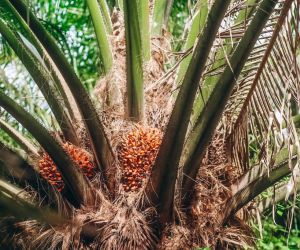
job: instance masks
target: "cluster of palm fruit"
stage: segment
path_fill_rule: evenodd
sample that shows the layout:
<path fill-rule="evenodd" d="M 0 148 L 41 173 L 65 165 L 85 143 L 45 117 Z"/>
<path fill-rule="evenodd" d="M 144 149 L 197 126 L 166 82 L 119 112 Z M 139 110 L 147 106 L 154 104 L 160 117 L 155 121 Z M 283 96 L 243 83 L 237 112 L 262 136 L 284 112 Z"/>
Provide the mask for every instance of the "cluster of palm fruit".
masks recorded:
<path fill-rule="evenodd" d="M 121 182 L 123 187 L 126 192 L 139 191 L 150 172 L 155 161 L 162 138 L 162 133 L 158 129 L 152 128 L 148 128 L 138 127 L 130 132 L 124 136 L 119 145 L 117 149 L 118 153 L 118 158 L 122 169 L 122 173 Z"/>
<path fill-rule="evenodd" d="M 65 142 L 63 145 L 64 150 L 68 153 L 73 161 L 77 163 L 77 164 L 86 176 L 90 179 L 94 177 L 95 173 L 95 168 L 93 163 L 92 158 L 85 150 L 75 146 L 71 143 Z M 58 191 L 62 191 L 64 187 L 64 183 L 62 177 L 62 176 L 57 167 L 53 161 L 47 153 L 43 153 L 42 157 L 38 163 L 40 173 L 52 186 L 56 187 Z"/>

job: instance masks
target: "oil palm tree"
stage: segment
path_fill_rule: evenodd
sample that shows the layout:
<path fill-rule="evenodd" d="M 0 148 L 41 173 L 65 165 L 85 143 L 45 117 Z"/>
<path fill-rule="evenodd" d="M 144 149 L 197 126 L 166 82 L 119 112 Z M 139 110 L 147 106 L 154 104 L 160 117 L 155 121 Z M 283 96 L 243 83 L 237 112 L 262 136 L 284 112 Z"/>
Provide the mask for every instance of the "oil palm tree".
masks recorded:
<path fill-rule="evenodd" d="M 0 156 L 1 175 L 0 184 L 1 229 L 0 244 L 8 249 L 186 249 L 197 247 L 226 248 L 241 248 L 255 243 L 247 221 L 255 209 L 267 207 L 270 202 L 258 198 L 261 193 L 278 182 L 287 181 L 290 188 L 285 194 L 296 193 L 300 151 L 297 132 L 299 99 L 299 0 L 261 0 L 215 1 L 199 0 L 192 8 L 192 17 L 187 23 L 184 35 L 185 43 L 181 52 L 172 52 L 169 45 L 170 35 L 167 31 L 167 23 L 173 1 L 124 0 L 117 3 L 117 7 L 111 13 L 105 0 L 86 0 L 93 24 L 104 74 L 90 96 L 56 41 L 25 0 L 1 0 L 0 34 L 22 63 L 42 93 L 51 110 L 53 127 L 45 127 L 37 115 L 29 112 L 11 94 L 10 88 L 0 88 L 0 106 L 29 132 L 21 134 L 11 123 L 12 119 L 0 119 L 0 126 L 22 149 L 23 155 L 17 150 L 1 145 Z"/>

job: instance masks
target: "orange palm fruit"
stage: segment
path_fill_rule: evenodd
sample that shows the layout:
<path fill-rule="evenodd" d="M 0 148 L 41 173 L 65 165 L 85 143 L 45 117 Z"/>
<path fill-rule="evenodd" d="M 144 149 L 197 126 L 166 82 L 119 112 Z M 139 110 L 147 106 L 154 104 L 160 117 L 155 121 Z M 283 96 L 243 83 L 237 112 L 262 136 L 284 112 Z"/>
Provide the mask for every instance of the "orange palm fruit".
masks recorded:
<path fill-rule="evenodd" d="M 154 128 L 142 127 L 138 127 L 131 131 L 124 136 L 117 149 L 118 155 L 118 159 L 120 163 L 122 171 L 121 184 L 122 182 L 123 187 L 126 192 L 135 191 L 139 191 L 145 181 L 149 175 L 155 160 L 162 138 L 162 134 L 159 129 Z"/>
<path fill-rule="evenodd" d="M 86 176 L 90 179 L 94 177 L 95 173 L 95 168 L 93 163 L 92 158 L 85 150 L 75 146 L 72 144 L 67 142 L 63 144 L 64 150 L 68 153 L 73 161 L 77 163 L 77 164 Z M 64 187 L 64 183 L 60 172 L 55 164 L 48 154 L 44 153 L 42 157 L 39 161 L 38 164 L 41 176 L 58 189 L 58 191 L 62 191 Z"/>

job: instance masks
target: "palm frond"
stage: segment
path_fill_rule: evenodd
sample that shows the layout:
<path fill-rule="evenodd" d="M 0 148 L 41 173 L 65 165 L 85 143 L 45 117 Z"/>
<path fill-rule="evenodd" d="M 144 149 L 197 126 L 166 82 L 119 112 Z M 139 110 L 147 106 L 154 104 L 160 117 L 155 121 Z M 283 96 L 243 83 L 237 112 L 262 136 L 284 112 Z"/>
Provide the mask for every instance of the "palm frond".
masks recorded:
<path fill-rule="evenodd" d="M 7 123 L 4 120 L 0 119 L 0 128 L 2 129 L 14 139 L 24 150 L 24 151 L 32 157 L 33 157 L 37 158 L 39 155 L 38 150 L 35 145 L 31 143 L 28 139 L 15 129 Z"/>
<path fill-rule="evenodd" d="M 290 195 L 294 195 L 299 193 L 300 189 L 300 182 L 297 182 L 297 186 L 291 190 L 290 194 L 287 196 L 288 187 L 288 183 L 284 182 L 283 183 L 277 184 L 273 189 L 272 195 L 256 200 L 257 206 L 257 208 L 260 213 L 264 213 L 265 212 L 269 209 L 276 204 L 280 202 L 287 201 Z"/>
<path fill-rule="evenodd" d="M 212 91 L 215 87 L 220 76 L 227 64 L 229 59 L 232 55 L 241 38 L 242 38 L 253 17 L 253 13 L 257 10 L 258 5 L 256 0 L 249 0 L 245 1 L 239 1 L 232 3 L 232 4 L 226 14 L 218 35 L 215 40 L 213 48 L 210 54 L 209 60 L 206 66 L 206 69 L 203 75 L 203 81 L 201 84 L 201 88 L 195 102 L 193 112 L 193 116 L 191 120 L 192 126 L 194 125 L 195 121 L 199 116 L 202 109 L 207 101 L 207 98 Z"/>
<path fill-rule="evenodd" d="M 268 29 L 265 33 L 245 68 L 244 76 L 241 77 L 237 86 L 232 95 L 227 107 L 228 116 L 232 125 L 229 131 L 233 147 L 233 158 L 236 165 L 239 166 L 242 172 L 249 168 L 249 150 L 239 142 L 248 142 L 248 133 L 252 134 L 254 139 L 258 143 L 260 150 L 260 159 L 267 165 L 282 146 L 286 145 L 288 136 L 293 141 L 297 141 L 297 136 L 293 131 L 291 123 L 293 114 L 292 107 L 293 103 L 299 107 L 299 95 L 297 90 L 299 81 L 299 65 L 296 58 L 296 48 L 299 41 L 298 31 L 293 28 L 294 24 L 299 25 L 299 15 L 295 14 L 299 12 L 299 4 L 295 1 L 285 1 L 281 12 L 276 12 Z M 269 144 L 273 147 L 272 152 L 268 148 Z M 286 128 L 282 124 L 288 124 Z"/>
<path fill-rule="evenodd" d="M 21 30 L 20 37 L 26 46 L 32 53 L 35 58 L 39 60 L 42 65 L 45 66 L 45 70 L 47 69 L 60 93 L 67 108 L 67 110 L 72 120 L 80 123 L 81 118 L 77 107 L 73 97 L 67 85 L 64 81 L 59 71 L 47 53 L 47 52 L 42 46 L 29 27 L 26 22 L 20 15 L 13 6 L 8 0 L 4 0 L 1 4 L 2 4 L 4 9 L 11 14 L 16 21 L 15 25 L 17 24 L 21 26 Z M 76 140 L 72 142 L 76 145 Z"/>
<path fill-rule="evenodd" d="M 110 12 L 108 4 L 106 0 L 98 0 L 99 5 L 101 10 L 101 14 L 103 15 L 103 18 L 105 22 L 105 25 L 107 29 L 108 34 L 112 34 L 113 29 L 112 26 L 112 22 L 110 16 Z"/>
<path fill-rule="evenodd" d="M 148 1 L 143 0 L 141 1 L 132 1 L 124 0 L 124 17 L 125 25 L 126 47 L 126 63 L 127 99 L 127 114 L 129 118 L 135 121 L 142 121 L 144 117 L 144 83 L 145 81 L 143 71 L 144 63 L 149 60 L 150 56 L 149 22 L 147 14 L 149 11 Z M 140 9 L 143 5 L 147 8 Z"/>
<path fill-rule="evenodd" d="M 188 155 L 183 167 L 184 174 L 183 181 L 183 197 L 188 200 L 194 185 L 197 174 L 207 146 L 212 137 L 215 130 L 221 118 L 222 113 L 225 109 L 225 106 L 233 88 L 254 46 L 270 16 L 277 2 L 278 1 L 267 0 L 263 0 L 260 5 L 244 35 L 228 62 L 228 64 L 219 78 L 215 88 L 210 95 L 206 96 L 207 100 L 192 130 L 187 142 L 189 146 L 188 150 Z"/>
<path fill-rule="evenodd" d="M 161 35 L 163 29 L 166 29 L 170 12 L 173 2 L 173 0 L 154 0 L 152 27 L 152 34 L 155 35 Z"/>
<path fill-rule="evenodd" d="M 78 206 L 83 203 L 90 204 L 94 202 L 94 195 L 90 187 L 90 184 L 85 177 L 79 170 L 79 168 L 72 160 L 62 147 L 39 122 L 20 106 L 7 96 L 1 91 L 0 94 L 0 106 L 2 107 L 19 121 L 37 140 L 40 144 L 47 152 L 56 164 L 60 170 L 65 181 L 74 204 Z"/>
<path fill-rule="evenodd" d="M 35 199 L 41 204 L 46 204 L 53 209 L 59 212 L 66 211 L 67 205 L 63 200 L 60 193 L 57 192 L 53 186 L 52 186 L 45 180 L 40 176 L 38 171 L 35 167 L 31 165 L 19 155 L 15 152 L 4 145 L 0 141 L 0 175 L 11 183 L 15 184 L 16 186 L 28 191 L 32 193 L 32 189 L 35 190 Z"/>
<path fill-rule="evenodd" d="M 0 143 L 0 148 L 1 168 L 1 172 L 7 176 L 12 182 L 17 182 L 19 186 L 24 187 L 27 185 L 35 186 L 33 182 L 35 179 L 37 174 L 34 170 L 34 168 L 30 166 L 28 162 L 24 160 L 21 156 L 12 150 L 10 149 L 1 142 Z"/>
<path fill-rule="evenodd" d="M 3 216 L 3 213 L 14 216 L 20 220 L 33 219 L 46 223 L 50 225 L 61 225 L 66 222 L 66 219 L 50 210 L 46 208 L 39 208 L 33 204 L 30 200 L 29 194 L 26 194 L 26 192 L 3 180 L 0 179 L 0 202 L 1 212 Z"/>
<path fill-rule="evenodd" d="M 109 43 L 108 33 L 111 28 L 108 23 L 106 28 L 106 26 L 105 17 L 103 11 L 108 9 L 106 9 L 106 8 L 102 10 L 104 2 L 100 6 L 97 0 L 88 0 L 87 3 L 91 16 L 94 25 L 95 33 L 97 38 L 99 50 L 100 50 L 100 54 L 101 60 L 104 66 L 105 73 L 108 74 L 111 69 L 113 62 L 113 57 L 111 49 Z M 100 1 L 103 2 L 105 1 Z"/>
<path fill-rule="evenodd" d="M 212 7 L 208 15 L 208 21 L 197 43 L 190 63 L 183 81 L 173 109 L 158 155 L 149 180 L 146 187 L 146 197 L 155 205 L 159 205 L 160 217 L 161 224 L 171 221 L 173 216 L 173 207 L 175 187 L 179 165 L 180 157 L 182 150 L 194 101 L 198 84 L 204 69 L 209 53 L 209 49 L 212 45 L 220 24 L 230 1 L 216 1 Z"/>
<path fill-rule="evenodd" d="M 39 87 L 44 96 L 52 110 L 64 134 L 68 140 L 76 142 L 77 135 L 71 122 L 66 111 L 64 110 L 64 106 L 61 101 L 56 90 L 53 86 L 49 78 L 44 70 L 42 65 L 34 60 L 34 57 L 31 52 L 27 49 L 25 45 L 7 24 L 0 19 L 0 32 L 4 37 L 21 60 L 24 65 L 30 73 L 36 83 Z"/>
<path fill-rule="evenodd" d="M 97 166 L 101 171 L 102 177 L 104 181 L 104 185 L 107 184 L 107 172 L 110 168 L 114 159 L 114 156 L 107 138 L 106 134 L 105 134 L 103 125 L 99 118 L 98 113 L 83 85 L 66 58 L 55 42 L 54 38 L 50 35 L 39 21 L 27 7 L 23 1 L 19 0 L 9 0 L 24 20 L 27 20 L 30 27 L 56 65 L 71 91 L 83 118 L 89 138 L 95 161 Z M 28 19 L 28 14 L 29 16 L 29 22 Z"/>
<path fill-rule="evenodd" d="M 195 43 L 196 39 L 203 29 L 205 24 L 208 12 L 208 2 L 206 1 L 201 1 L 201 4 L 198 4 L 195 12 L 193 16 L 184 29 L 189 31 L 184 45 L 183 48 L 185 50 L 192 48 Z M 176 83 L 179 84 L 182 80 L 183 77 L 186 72 L 188 66 L 192 56 L 190 55 L 189 55 L 185 58 L 184 58 L 180 64 L 176 77 Z"/>
<path fill-rule="evenodd" d="M 225 224 L 232 215 L 262 192 L 276 183 L 286 176 L 292 172 L 289 167 L 290 163 L 295 166 L 297 162 L 297 155 L 295 152 L 290 162 L 288 155 L 289 153 L 287 148 L 280 151 L 275 160 L 274 165 L 270 171 L 259 164 L 255 166 L 243 175 L 236 183 L 232 188 L 232 197 L 227 201 L 226 208 L 220 219 L 221 223 Z"/>

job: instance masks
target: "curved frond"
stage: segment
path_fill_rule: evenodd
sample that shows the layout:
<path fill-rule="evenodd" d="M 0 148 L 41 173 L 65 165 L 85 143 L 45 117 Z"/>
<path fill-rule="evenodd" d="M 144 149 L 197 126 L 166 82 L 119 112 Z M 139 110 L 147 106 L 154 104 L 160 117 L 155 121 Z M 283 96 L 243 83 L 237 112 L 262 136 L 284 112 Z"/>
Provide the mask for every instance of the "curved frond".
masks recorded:
<path fill-rule="evenodd" d="M 58 167 L 61 172 L 66 184 L 67 188 L 70 193 L 73 200 L 74 205 L 78 206 L 83 203 L 91 205 L 94 201 L 95 196 L 94 195 L 90 184 L 85 177 L 79 170 L 79 168 L 72 160 L 62 147 L 50 134 L 39 122 L 20 106 L 7 96 L 0 90 L 0 106 L 4 108 L 8 112 L 26 128 L 37 140 L 40 144 L 47 152 L 53 160 Z"/>
<path fill-rule="evenodd" d="M 159 152 L 149 180 L 146 187 L 146 196 L 154 205 L 159 206 L 160 216 L 160 220 L 162 224 L 169 222 L 173 219 L 173 207 L 175 187 L 179 165 L 180 158 L 182 151 L 194 100 L 196 95 L 196 91 L 206 63 L 212 45 L 223 17 L 229 5 L 230 1 L 216 1 L 212 7 L 208 15 L 208 21 L 198 41 L 193 53 L 192 58 L 183 81 L 167 126 Z"/>
<path fill-rule="evenodd" d="M 297 162 L 297 154 L 293 155 L 291 162 L 289 162 L 288 149 L 283 149 L 278 155 L 275 161 L 274 167 L 269 171 L 268 169 L 262 167 L 260 164 L 255 166 L 242 176 L 232 188 L 232 197 L 226 202 L 224 214 L 222 214 L 220 220 L 222 224 L 226 224 L 229 218 L 241 208 L 265 190 L 273 185 L 292 172 L 289 168 L 289 164 L 295 165 Z"/>
<path fill-rule="evenodd" d="M 65 224 L 67 220 L 61 216 L 46 208 L 40 208 L 36 206 L 31 202 L 27 199 L 29 198 L 24 191 L 21 190 L 11 184 L 0 179 L 0 202 L 1 214 L 4 214 L 14 216 L 20 220 L 29 219 L 34 219 L 47 224 L 52 225 L 60 225 Z"/>
<path fill-rule="evenodd" d="M 28 71 L 31 75 L 35 82 L 39 87 L 56 118 L 66 138 L 76 144 L 77 136 L 72 123 L 59 97 L 57 92 L 52 83 L 52 79 L 48 76 L 40 63 L 35 60 L 31 52 L 25 45 L 21 40 L 17 34 L 4 22 L 0 18 L 0 32 L 7 41 L 17 55 L 20 59 Z"/>
<path fill-rule="evenodd" d="M 50 207 L 59 211 L 63 211 L 67 206 L 63 200 L 60 193 L 59 193 L 45 180 L 39 175 L 38 171 L 20 156 L 15 152 L 4 145 L 0 141 L 0 175 L 4 177 L 7 180 L 26 190 L 30 187 L 34 189 L 37 193 L 37 199 L 41 204 L 47 203 Z M 65 207 L 62 210 L 61 207 Z"/>
<path fill-rule="evenodd" d="M 220 120 L 232 90 L 245 64 L 262 32 L 264 27 L 273 11 L 273 10 L 278 1 L 270 0 L 263 0 L 260 4 L 252 20 L 243 37 L 239 43 L 233 54 L 230 58 L 226 67 L 220 76 L 215 87 L 209 96 L 207 96 L 207 101 L 201 111 L 200 115 L 197 119 L 189 137 L 187 143 L 189 148 L 188 155 L 183 167 L 184 176 L 183 179 L 183 196 L 184 202 L 190 202 L 190 196 L 194 186 L 196 177 L 207 146 L 212 138 L 215 130 Z"/>
<path fill-rule="evenodd" d="M 29 140 L 7 123 L 3 120 L 0 117 L 0 128 L 2 129 L 8 134 L 23 148 L 26 153 L 33 157 L 37 158 L 39 155 L 38 150 L 35 145 L 32 144 Z"/>
<path fill-rule="evenodd" d="M 101 171 L 105 184 L 107 184 L 107 172 L 112 168 L 114 157 L 110 144 L 105 133 L 104 128 L 97 111 L 83 85 L 65 56 L 59 48 L 54 39 L 47 31 L 22 0 L 9 0 L 18 12 L 27 23 L 56 65 L 71 91 L 83 118 L 83 121 L 86 126 L 87 131 L 93 152 L 94 158 L 97 166 Z"/>
<path fill-rule="evenodd" d="M 248 147 L 249 141 L 248 134 L 251 134 L 251 143 L 258 143 L 259 157 L 258 161 L 263 160 L 267 166 L 278 150 L 284 145 L 298 141 L 294 126 L 292 116 L 297 114 L 299 105 L 299 93 L 298 89 L 300 80 L 299 76 L 300 68 L 297 59 L 299 52 L 299 33 L 298 29 L 300 23 L 299 14 L 299 4 L 295 1 L 285 1 L 281 12 L 277 14 L 273 17 L 273 23 L 265 33 L 265 36 L 252 55 L 245 68 L 244 75 L 240 78 L 237 86 L 232 95 L 227 107 L 228 123 L 231 124 L 228 129 L 233 147 L 233 159 L 236 165 L 240 168 L 242 172 L 249 168 L 249 152 Z"/>

